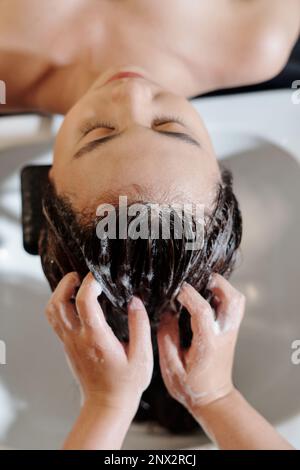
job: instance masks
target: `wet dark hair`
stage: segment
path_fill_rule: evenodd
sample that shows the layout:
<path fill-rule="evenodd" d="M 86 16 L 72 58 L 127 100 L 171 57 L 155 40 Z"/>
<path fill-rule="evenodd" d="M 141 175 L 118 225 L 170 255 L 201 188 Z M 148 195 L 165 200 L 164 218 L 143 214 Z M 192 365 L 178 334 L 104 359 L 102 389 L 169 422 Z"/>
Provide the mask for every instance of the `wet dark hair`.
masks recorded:
<path fill-rule="evenodd" d="M 214 271 L 228 278 L 233 269 L 242 233 L 242 219 L 237 200 L 232 190 L 232 177 L 230 172 L 222 170 L 222 181 L 218 185 L 212 211 L 205 218 L 203 246 L 196 250 L 186 250 L 186 237 L 176 238 L 173 231 L 169 239 L 158 238 L 136 239 L 99 239 L 96 233 L 96 229 L 99 218 L 76 212 L 69 199 L 58 195 L 50 180 L 43 201 L 44 222 L 39 239 L 39 251 L 44 272 L 53 291 L 64 275 L 71 271 L 77 271 L 82 279 L 90 271 L 101 284 L 103 291 L 99 299 L 107 321 L 120 341 L 128 341 L 127 305 L 132 295 L 137 295 L 143 300 L 150 318 L 154 356 L 154 373 L 150 384 L 143 394 L 135 420 L 140 421 L 155 421 L 173 433 L 189 432 L 200 427 L 184 407 L 169 395 L 162 379 L 159 366 L 156 336 L 156 329 L 163 311 L 167 309 L 178 315 L 181 347 L 186 348 L 190 347 L 192 336 L 189 313 L 176 301 L 176 296 L 183 282 L 189 282 L 205 298 L 210 301 L 210 293 L 206 286 L 210 276 Z M 119 214 L 117 208 L 117 223 Z"/>

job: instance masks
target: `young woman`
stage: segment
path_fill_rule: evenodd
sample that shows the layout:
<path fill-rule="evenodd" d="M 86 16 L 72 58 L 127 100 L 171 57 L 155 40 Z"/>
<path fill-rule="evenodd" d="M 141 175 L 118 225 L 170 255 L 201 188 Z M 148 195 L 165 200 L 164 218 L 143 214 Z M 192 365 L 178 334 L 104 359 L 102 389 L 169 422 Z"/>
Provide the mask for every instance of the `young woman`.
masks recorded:
<path fill-rule="evenodd" d="M 211 273 L 228 276 L 232 270 L 241 238 L 241 215 L 233 193 L 230 175 L 220 170 L 209 136 L 201 119 L 187 98 L 209 91 L 263 81 L 277 74 L 284 65 L 299 34 L 300 20 L 300 1 L 258 0 L 249 2 L 232 0 L 200 1 L 167 0 L 163 2 L 156 0 L 67 0 L 63 2 L 56 0 L 1 0 L 0 5 L 0 79 L 6 82 L 7 104 L 0 108 L 3 112 L 30 110 L 64 114 L 65 118 L 56 140 L 53 165 L 49 173 L 49 185 L 43 199 L 43 225 L 39 238 L 39 251 L 45 273 L 53 291 L 68 272 L 77 271 L 82 282 L 90 270 L 103 289 L 101 304 L 107 320 L 119 340 L 128 341 L 127 308 L 133 295 L 140 297 L 147 308 L 152 329 L 155 366 L 152 380 L 139 409 L 140 419 L 155 419 L 175 432 L 193 429 L 196 420 L 167 392 L 159 369 L 156 332 L 163 310 L 167 308 L 180 312 L 181 346 L 190 347 L 192 333 L 189 311 L 175 302 L 183 281 L 189 282 L 206 300 L 212 299 L 207 287 Z M 178 243 L 172 237 L 168 242 L 136 244 L 130 241 L 106 246 L 95 237 L 95 215 L 100 203 L 116 205 L 119 195 L 127 196 L 130 205 L 135 202 L 174 204 L 195 203 L 205 207 L 205 237 L 203 246 L 196 252 L 187 254 L 184 242 Z"/>

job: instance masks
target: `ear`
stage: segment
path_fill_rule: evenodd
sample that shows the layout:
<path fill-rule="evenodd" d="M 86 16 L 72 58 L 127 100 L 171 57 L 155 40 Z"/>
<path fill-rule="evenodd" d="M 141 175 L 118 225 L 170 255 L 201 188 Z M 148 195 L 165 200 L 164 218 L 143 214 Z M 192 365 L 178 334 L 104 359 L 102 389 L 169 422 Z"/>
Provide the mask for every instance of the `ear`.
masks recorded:
<path fill-rule="evenodd" d="M 22 219 L 23 241 L 24 250 L 30 254 L 37 255 L 38 253 L 38 244 L 41 228 L 43 224 L 43 219 L 42 204 L 43 194 L 47 186 L 49 179 L 49 171 L 52 167 L 49 165 L 37 166 L 27 166 L 22 169 L 21 174 L 21 186 L 22 208 Z"/>

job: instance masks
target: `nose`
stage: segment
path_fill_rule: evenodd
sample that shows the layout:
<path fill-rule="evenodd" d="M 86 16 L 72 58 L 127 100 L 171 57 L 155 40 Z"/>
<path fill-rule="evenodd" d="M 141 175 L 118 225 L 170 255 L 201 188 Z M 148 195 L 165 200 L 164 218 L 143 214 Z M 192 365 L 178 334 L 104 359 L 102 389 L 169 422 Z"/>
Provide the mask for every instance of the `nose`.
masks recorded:
<path fill-rule="evenodd" d="M 116 83 L 112 91 L 111 99 L 118 106 L 124 123 L 129 124 L 135 122 L 143 125 L 147 125 L 151 106 L 155 93 L 154 86 L 146 80 L 139 78 L 125 78 Z"/>

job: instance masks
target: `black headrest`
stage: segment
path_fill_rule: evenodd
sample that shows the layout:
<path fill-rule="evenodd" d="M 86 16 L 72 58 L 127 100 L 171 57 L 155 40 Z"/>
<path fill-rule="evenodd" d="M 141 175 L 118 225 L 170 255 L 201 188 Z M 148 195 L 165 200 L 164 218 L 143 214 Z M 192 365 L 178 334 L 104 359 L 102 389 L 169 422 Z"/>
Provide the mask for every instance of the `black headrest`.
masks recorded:
<path fill-rule="evenodd" d="M 22 208 L 23 245 L 25 250 L 30 254 L 34 255 L 38 255 L 38 243 L 40 232 L 43 222 L 42 203 L 43 193 L 48 183 L 48 174 L 51 167 L 50 165 L 31 165 L 23 168 L 21 172 L 21 186 Z"/>

